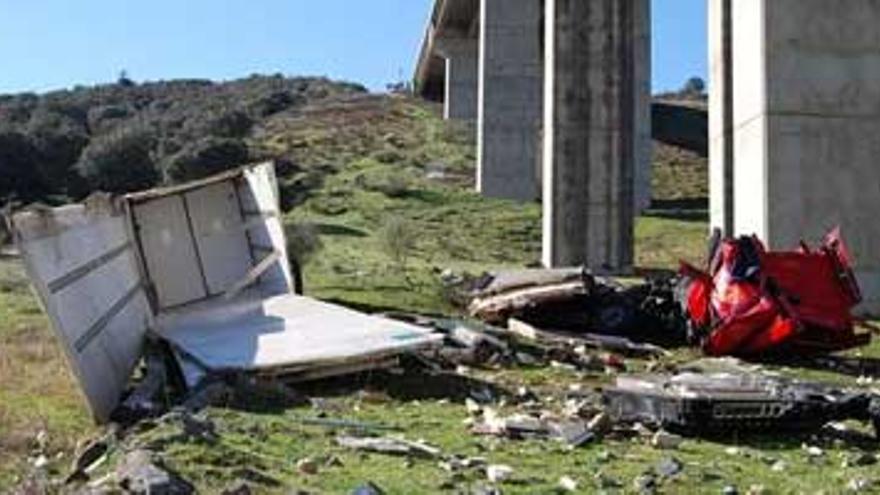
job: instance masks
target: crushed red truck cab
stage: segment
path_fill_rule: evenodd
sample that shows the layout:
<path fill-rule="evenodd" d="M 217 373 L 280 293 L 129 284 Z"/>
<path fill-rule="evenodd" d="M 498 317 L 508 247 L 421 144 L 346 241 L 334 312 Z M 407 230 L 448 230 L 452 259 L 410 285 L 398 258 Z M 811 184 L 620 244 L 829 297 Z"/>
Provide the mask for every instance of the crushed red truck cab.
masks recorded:
<path fill-rule="evenodd" d="M 748 356 L 787 352 L 810 354 L 832 352 L 860 346 L 870 342 L 870 333 L 859 333 L 855 330 L 859 323 L 851 312 L 861 301 L 861 293 L 852 269 L 852 260 L 839 232 L 837 228 L 827 235 L 819 249 L 812 250 L 804 243 L 795 251 L 769 251 L 757 237 L 748 237 L 721 239 L 719 234 L 715 235 L 710 251 L 708 272 L 682 262 L 684 304 L 695 338 L 699 339 L 706 353 L 715 356 L 729 355 Z"/>

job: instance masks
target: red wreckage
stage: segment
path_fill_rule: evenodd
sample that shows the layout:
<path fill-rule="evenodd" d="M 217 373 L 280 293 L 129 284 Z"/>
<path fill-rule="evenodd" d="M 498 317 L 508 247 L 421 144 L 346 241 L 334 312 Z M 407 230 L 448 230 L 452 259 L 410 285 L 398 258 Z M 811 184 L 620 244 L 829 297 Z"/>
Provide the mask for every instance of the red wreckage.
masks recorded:
<path fill-rule="evenodd" d="M 819 248 L 814 250 L 802 243 L 798 250 L 780 252 L 768 250 L 756 236 L 722 240 L 719 233 L 714 236 L 710 251 L 708 273 L 682 262 L 681 273 L 683 277 L 681 298 L 687 314 L 692 336 L 698 340 L 707 354 L 715 356 L 732 355 L 744 357 L 789 352 L 801 355 L 833 352 L 868 344 L 871 338 L 870 333 L 858 333 L 855 328 L 862 323 L 852 315 L 852 309 L 861 302 L 861 291 L 852 269 L 852 260 L 838 228 L 827 235 Z"/>

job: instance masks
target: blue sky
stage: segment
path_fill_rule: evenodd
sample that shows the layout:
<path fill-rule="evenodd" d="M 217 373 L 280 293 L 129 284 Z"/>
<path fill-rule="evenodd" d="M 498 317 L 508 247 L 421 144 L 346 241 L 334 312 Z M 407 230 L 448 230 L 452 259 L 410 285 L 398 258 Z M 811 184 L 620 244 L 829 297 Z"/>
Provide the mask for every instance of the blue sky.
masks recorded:
<path fill-rule="evenodd" d="M 322 75 L 361 82 L 373 89 L 382 89 L 387 82 L 409 78 L 431 0 L 0 0 L 0 93 L 47 90 L 113 81 L 123 69 L 136 81 L 189 77 L 194 78 L 231 79 L 254 73 L 282 73 L 292 75 Z M 690 75 L 706 76 L 705 0 L 654 0 L 654 90 L 678 88 Z"/>

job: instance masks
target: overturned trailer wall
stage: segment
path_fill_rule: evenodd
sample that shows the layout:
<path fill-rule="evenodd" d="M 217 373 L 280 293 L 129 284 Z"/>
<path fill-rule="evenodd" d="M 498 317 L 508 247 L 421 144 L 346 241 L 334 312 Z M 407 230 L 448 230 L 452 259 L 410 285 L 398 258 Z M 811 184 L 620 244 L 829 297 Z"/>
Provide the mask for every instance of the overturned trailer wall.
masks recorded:
<path fill-rule="evenodd" d="M 61 344 L 96 421 L 107 422 L 140 356 L 145 333 L 152 326 L 153 318 L 145 292 L 123 203 L 105 198 L 97 198 L 84 205 L 75 205 L 48 211 L 30 211 L 18 214 L 12 220 L 13 229 L 30 277 Z"/>
<path fill-rule="evenodd" d="M 275 178 L 271 166 L 261 165 L 176 188 L 152 191 L 129 196 L 137 241 L 143 254 L 144 270 L 157 313 L 224 295 L 243 279 L 254 266 L 271 256 L 278 259 L 259 280 L 264 297 L 289 292 L 292 286 L 290 273 L 286 263 L 287 255 L 276 190 Z"/>
<path fill-rule="evenodd" d="M 269 257 L 274 261 L 256 280 L 261 296 L 289 293 L 292 285 L 278 203 L 277 189 L 272 163 L 241 168 L 202 181 L 115 198 L 97 195 L 82 204 L 47 210 L 29 210 L 14 215 L 10 223 L 32 283 L 56 333 L 96 422 L 108 422 L 140 357 L 147 332 L 154 332 L 164 311 L 211 298 L 220 299 L 242 282 L 259 262 Z"/>

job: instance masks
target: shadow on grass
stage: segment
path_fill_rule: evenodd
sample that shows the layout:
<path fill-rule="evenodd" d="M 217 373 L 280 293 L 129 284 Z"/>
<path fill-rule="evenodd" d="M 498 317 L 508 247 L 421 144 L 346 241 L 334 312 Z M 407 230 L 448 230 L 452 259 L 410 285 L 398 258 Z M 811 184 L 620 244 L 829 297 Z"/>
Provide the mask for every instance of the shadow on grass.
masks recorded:
<path fill-rule="evenodd" d="M 310 406 L 309 398 L 331 399 L 352 397 L 363 390 L 386 395 L 391 401 L 406 402 L 443 399 L 461 404 L 476 391 L 499 398 L 513 396 L 508 390 L 488 382 L 450 372 L 432 370 L 418 364 L 414 359 L 404 358 L 404 371 L 395 373 L 387 370 L 374 370 L 288 385 L 283 384 L 283 380 L 234 386 L 233 397 L 221 404 L 224 408 L 258 414 L 279 414 L 291 409 Z"/>
<path fill-rule="evenodd" d="M 815 371 L 822 371 L 840 374 L 853 377 L 867 377 L 880 378 L 880 358 L 844 356 L 836 355 L 828 355 L 816 357 L 790 357 L 783 359 L 778 359 L 771 362 L 771 364 L 779 364 L 787 366 L 807 369 Z"/>
<path fill-rule="evenodd" d="M 719 444 L 740 446 L 764 452 L 787 452 L 796 451 L 802 448 L 804 444 L 813 445 L 824 448 L 844 447 L 858 449 L 870 452 L 877 452 L 880 448 L 880 443 L 876 437 L 866 432 L 858 431 L 836 431 L 827 427 L 820 430 L 809 429 L 800 431 L 791 429 L 758 429 L 751 431 L 725 435 L 721 434 L 702 438 Z"/>
<path fill-rule="evenodd" d="M 512 395 L 509 391 L 491 383 L 451 372 L 435 371 L 412 364 L 405 365 L 403 373 L 393 373 L 386 370 L 378 370 L 302 384 L 296 388 L 307 395 L 318 397 L 348 397 L 360 390 L 385 393 L 392 399 L 403 402 L 445 399 L 455 403 L 462 403 L 476 391 L 488 391 L 493 397 L 506 397 Z"/>
<path fill-rule="evenodd" d="M 426 189 L 414 189 L 408 191 L 400 197 L 404 198 L 416 200 L 429 205 L 438 206 L 449 206 L 449 195 L 436 190 Z"/>
<path fill-rule="evenodd" d="M 651 207 L 644 212 L 644 216 L 667 219 L 689 221 L 696 221 L 707 222 L 709 219 L 709 202 L 708 198 L 683 198 L 672 200 L 656 200 L 652 201 Z"/>
<path fill-rule="evenodd" d="M 362 230 L 342 225 L 334 224 L 316 224 L 315 227 L 320 235 L 352 237 L 361 238 L 368 237 L 368 233 Z"/>
<path fill-rule="evenodd" d="M 633 272 L 636 276 L 647 279 L 658 280 L 669 279 L 677 275 L 678 271 L 676 270 L 662 268 L 640 267 L 635 267 Z"/>

